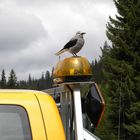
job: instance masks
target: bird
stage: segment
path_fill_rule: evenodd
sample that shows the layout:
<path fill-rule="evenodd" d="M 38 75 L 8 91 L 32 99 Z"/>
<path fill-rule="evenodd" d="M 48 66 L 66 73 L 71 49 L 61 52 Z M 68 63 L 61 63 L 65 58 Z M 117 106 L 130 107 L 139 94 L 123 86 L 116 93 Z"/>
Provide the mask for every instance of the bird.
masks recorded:
<path fill-rule="evenodd" d="M 84 33 L 85 34 L 87 33 L 83 32 L 78 31 L 77 33 L 76 31 L 76 35 L 70 39 L 70 41 L 66 43 L 62 49 L 55 54 L 58 56 L 59 56 L 63 53 L 67 51 L 71 53 L 73 56 L 77 56 L 77 54 L 82 48 L 85 42 L 84 38 L 83 37 Z"/>

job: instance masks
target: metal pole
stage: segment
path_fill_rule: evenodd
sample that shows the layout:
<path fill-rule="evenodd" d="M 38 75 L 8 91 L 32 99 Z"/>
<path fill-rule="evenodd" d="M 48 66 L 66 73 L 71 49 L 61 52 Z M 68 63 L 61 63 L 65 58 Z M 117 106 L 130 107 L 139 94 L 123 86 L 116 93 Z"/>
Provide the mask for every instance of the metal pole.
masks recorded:
<path fill-rule="evenodd" d="M 82 114 L 81 101 L 80 86 L 79 84 L 75 84 L 77 85 L 73 85 L 73 92 L 74 102 L 74 106 L 75 120 L 75 139 L 78 140 L 83 140 L 84 139 L 83 132 L 83 125 Z"/>
<path fill-rule="evenodd" d="M 72 96 L 70 91 L 68 92 L 67 90 L 66 92 L 62 92 L 61 95 L 61 112 L 60 110 L 61 114 L 61 115 L 65 131 L 67 140 L 73 140 L 73 134 L 72 136 L 73 132 L 71 129 L 71 122 L 70 124 L 71 119 L 72 115 L 71 117 L 72 110 L 71 105 L 72 107 L 72 101 L 71 97 L 72 99 L 71 95 Z"/>

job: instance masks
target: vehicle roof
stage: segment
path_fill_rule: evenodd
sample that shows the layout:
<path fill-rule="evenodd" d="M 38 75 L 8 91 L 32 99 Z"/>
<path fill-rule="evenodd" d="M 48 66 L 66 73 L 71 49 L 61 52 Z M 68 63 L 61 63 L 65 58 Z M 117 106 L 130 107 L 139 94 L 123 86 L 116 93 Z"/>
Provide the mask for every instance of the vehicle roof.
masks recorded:
<path fill-rule="evenodd" d="M 0 89 L 0 93 L 22 93 L 35 94 L 39 93 L 40 94 L 46 94 L 46 93 L 39 91 L 35 90 L 31 90 L 19 89 Z"/>
<path fill-rule="evenodd" d="M 0 106 L 1 104 L 10 105 L 18 105 L 24 107 L 28 113 L 31 122 L 31 126 L 32 132 L 36 132 L 37 133 L 33 133 L 33 137 L 37 140 L 40 138 L 40 134 L 44 135 L 44 131 L 41 129 L 38 130 L 38 128 L 44 127 L 47 133 L 47 137 L 48 139 L 61 140 L 65 140 L 65 136 L 63 127 L 59 113 L 56 105 L 55 102 L 51 96 L 45 93 L 40 91 L 30 90 L 12 89 L 1 89 L 0 92 Z M 42 121 L 41 119 L 42 117 Z"/>
<path fill-rule="evenodd" d="M 47 101 L 52 100 L 52 97 L 46 93 L 40 91 L 34 90 L 30 90 L 14 89 L 0 89 L 0 103 L 14 103 L 12 104 L 16 103 L 21 104 L 24 102 L 28 102 L 27 101 L 30 103 L 31 101 L 33 104 L 33 101 L 37 102 L 38 97 L 41 96 L 45 96 Z"/>

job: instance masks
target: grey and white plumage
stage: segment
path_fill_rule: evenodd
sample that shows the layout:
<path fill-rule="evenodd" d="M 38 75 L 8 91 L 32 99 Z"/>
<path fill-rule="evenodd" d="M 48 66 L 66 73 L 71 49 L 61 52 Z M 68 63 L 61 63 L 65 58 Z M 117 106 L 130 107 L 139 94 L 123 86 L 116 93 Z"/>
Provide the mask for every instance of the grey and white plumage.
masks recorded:
<path fill-rule="evenodd" d="M 56 53 L 56 55 L 60 55 L 65 52 L 67 51 L 74 55 L 74 56 L 78 56 L 76 54 L 81 50 L 83 46 L 85 41 L 83 37 L 83 35 L 86 33 L 78 31 L 74 37 L 72 38 L 71 39 L 68 43 L 66 43 L 62 49 Z"/>

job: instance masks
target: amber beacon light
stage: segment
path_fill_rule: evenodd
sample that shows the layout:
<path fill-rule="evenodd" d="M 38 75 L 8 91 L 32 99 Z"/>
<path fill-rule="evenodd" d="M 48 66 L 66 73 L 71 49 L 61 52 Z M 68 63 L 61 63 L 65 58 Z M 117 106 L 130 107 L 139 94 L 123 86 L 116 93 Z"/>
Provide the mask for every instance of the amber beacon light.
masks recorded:
<path fill-rule="evenodd" d="M 88 60 L 84 57 L 78 56 L 80 57 L 72 57 L 66 58 L 63 60 L 58 62 L 55 68 L 54 69 L 53 75 L 54 83 L 72 82 L 90 81 L 88 80 L 90 80 L 92 75 L 92 71 L 91 66 Z"/>

